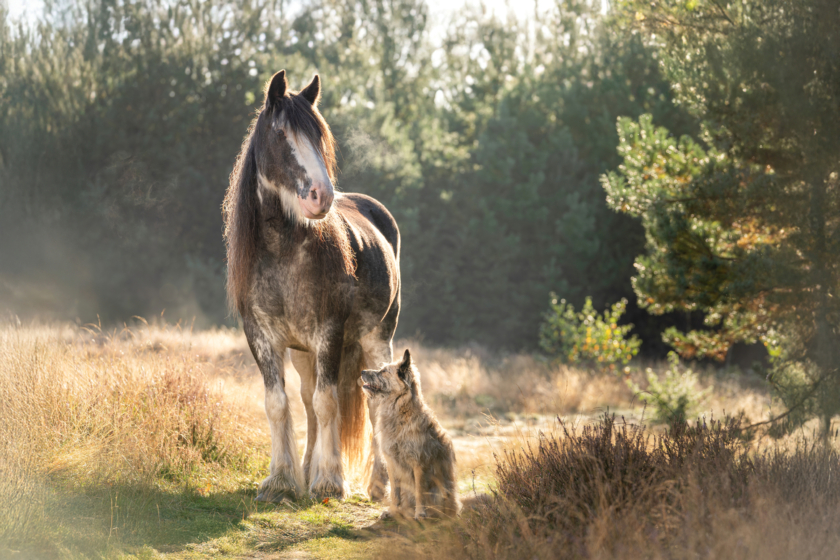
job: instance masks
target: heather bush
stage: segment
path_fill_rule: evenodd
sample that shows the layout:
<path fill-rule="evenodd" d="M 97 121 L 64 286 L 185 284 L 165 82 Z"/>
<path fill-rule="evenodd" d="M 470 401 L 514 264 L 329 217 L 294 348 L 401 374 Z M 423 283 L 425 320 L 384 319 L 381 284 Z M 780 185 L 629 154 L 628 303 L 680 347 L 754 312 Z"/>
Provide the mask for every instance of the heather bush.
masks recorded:
<path fill-rule="evenodd" d="M 836 506 L 840 495 L 840 479 L 831 475 L 840 465 L 840 455 L 829 447 L 802 443 L 793 452 L 779 449 L 753 454 L 739 419 L 701 421 L 693 425 L 676 420 L 664 434 L 653 435 L 641 425 L 631 424 L 606 414 L 599 423 L 577 429 L 560 420 L 560 434 L 541 436 L 535 445 L 497 457 L 495 494 L 474 504 L 475 510 L 464 515 L 454 538 L 440 540 L 451 557 L 490 558 L 760 558 L 765 557 L 784 558 L 793 542 L 803 558 L 818 558 L 837 543 L 830 538 L 805 538 L 808 533 L 793 526 L 808 519 L 834 531 L 840 524 Z M 731 538 L 743 544 L 735 546 L 727 540 Z"/>

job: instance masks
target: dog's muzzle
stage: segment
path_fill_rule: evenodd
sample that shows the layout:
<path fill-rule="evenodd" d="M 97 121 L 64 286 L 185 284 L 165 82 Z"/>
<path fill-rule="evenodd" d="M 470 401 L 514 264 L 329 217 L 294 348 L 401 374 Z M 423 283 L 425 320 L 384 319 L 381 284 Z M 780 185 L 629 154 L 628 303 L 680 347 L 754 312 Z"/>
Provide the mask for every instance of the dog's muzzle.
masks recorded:
<path fill-rule="evenodd" d="M 369 394 L 373 395 L 380 392 L 382 388 L 380 384 L 376 383 L 373 379 L 369 378 L 363 374 L 359 379 L 359 383 L 364 391 Z"/>

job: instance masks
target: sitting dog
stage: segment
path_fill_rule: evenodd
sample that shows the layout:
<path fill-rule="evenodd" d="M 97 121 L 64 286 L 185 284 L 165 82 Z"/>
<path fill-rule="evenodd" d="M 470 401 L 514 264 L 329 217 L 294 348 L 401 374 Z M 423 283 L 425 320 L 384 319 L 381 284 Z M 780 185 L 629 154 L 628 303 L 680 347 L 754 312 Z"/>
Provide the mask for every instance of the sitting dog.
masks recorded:
<path fill-rule="evenodd" d="M 411 359 L 408 349 L 401 361 L 386 365 L 380 370 L 364 370 L 360 380 L 368 399 L 377 405 L 377 428 L 381 452 L 386 461 L 391 488 L 389 509 L 382 513 L 382 518 L 400 515 L 410 516 L 413 507 L 413 518 L 419 519 L 429 516 L 453 516 L 459 513 L 461 505 L 458 498 L 455 477 L 455 456 L 452 442 L 422 398 L 419 375 Z"/>

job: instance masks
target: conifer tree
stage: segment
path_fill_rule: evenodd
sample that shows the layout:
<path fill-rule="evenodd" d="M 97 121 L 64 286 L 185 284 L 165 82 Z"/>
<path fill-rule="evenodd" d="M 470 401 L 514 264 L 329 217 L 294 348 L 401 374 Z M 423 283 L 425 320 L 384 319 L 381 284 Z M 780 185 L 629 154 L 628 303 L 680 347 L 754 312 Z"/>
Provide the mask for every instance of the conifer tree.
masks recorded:
<path fill-rule="evenodd" d="M 677 100 L 704 122 L 699 142 L 685 136 L 677 140 L 646 116 L 636 122 L 621 118 L 618 125 L 623 166 L 602 178 L 612 208 L 641 218 L 646 231 L 647 252 L 637 259 L 634 286 L 641 303 L 654 313 L 678 310 L 704 310 L 709 330 L 684 333 L 672 331 L 667 335 L 682 354 L 722 358 L 732 342 L 761 340 L 771 351 L 775 365 L 771 380 L 787 409 L 779 428 L 790 428 L 818 415 L 827 434 L 832 416 L 840 412 L 840 304 L 838 300 L 840 236 L 840 7 L 835 0 L 747 0 L 739 3 L 720 0 L 628 1 L 629 16 L 650 41 L 659 44 Z"/>

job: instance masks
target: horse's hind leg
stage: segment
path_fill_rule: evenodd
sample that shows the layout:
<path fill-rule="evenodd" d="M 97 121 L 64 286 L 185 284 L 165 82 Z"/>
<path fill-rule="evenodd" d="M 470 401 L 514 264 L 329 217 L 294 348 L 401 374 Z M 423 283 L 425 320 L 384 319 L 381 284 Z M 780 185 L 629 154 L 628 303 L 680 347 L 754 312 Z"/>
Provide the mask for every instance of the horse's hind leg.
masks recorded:
<path fill-rule="evenodd" d="M 244 320 L 243 324 L 247 340 L 263 376 L 265 388 L 265 408 L 270 427 L 272 444 L 270 474 L 260 485 L 256 501 L 279 502 L 288 498 L 294 499 L 302 494 L 303 481 L 285 386 L 283 362 L 283 352 L 273 348 L 266 333 L 252 320 Z"/>
<path fill-rule="evenodd" d="M 370 499 L 374 501 L 382 501 L 385 496 L 386 485 L 389 479 L 386 463 L 382 456 L 379 446 L 379 439 L 377 423 L 377 407 L 374 401 L 368 400 L 369 415 L 372 428 L 371 452 L 373 456 L 373 464 L 367 490 Z M 365 357 L 365 369 L 378 369 L 384 364 L 392 362 L 393 351 L 390 339 L 383 339 L 382 330 L 378 330 L 362 339 Z M 394 487 L 390 490 L 394 493 Z"/>
<path fill-rule="evenodd" d="M 291 360 L 301 379 L 301 396 L 307 416 L 307 440 L 303 463 L 303 475 L 307 484 L 311 481 L 310 472 L 310 467 L 317 436 L 317 420 L 313 405 L 313 397 L 316 382 L 315 361 L 315 356 L 311 353 L 294 350 L 290 350 Z"/>

